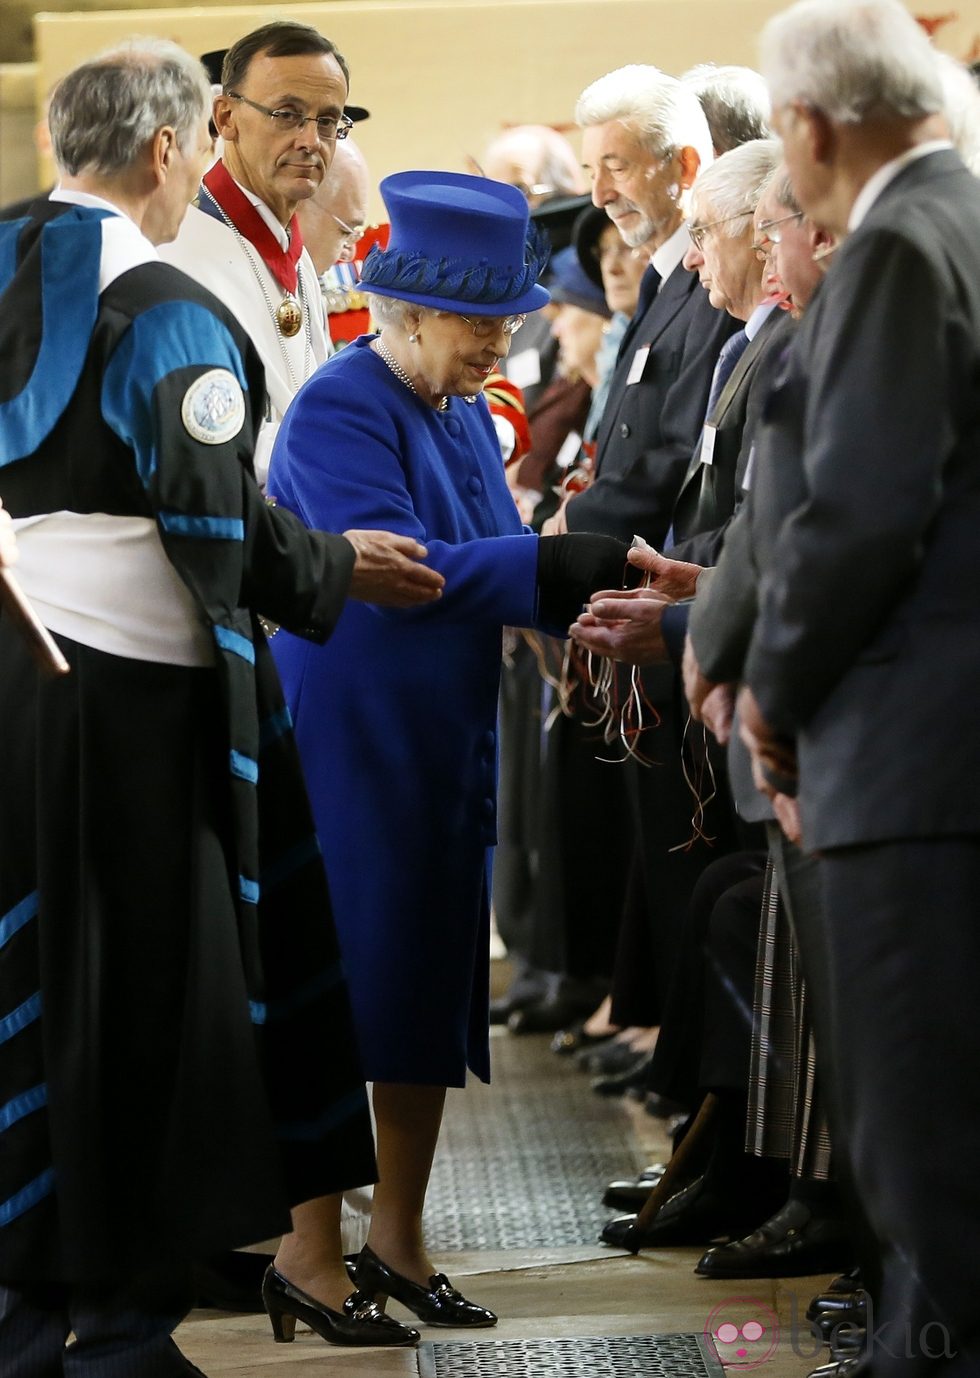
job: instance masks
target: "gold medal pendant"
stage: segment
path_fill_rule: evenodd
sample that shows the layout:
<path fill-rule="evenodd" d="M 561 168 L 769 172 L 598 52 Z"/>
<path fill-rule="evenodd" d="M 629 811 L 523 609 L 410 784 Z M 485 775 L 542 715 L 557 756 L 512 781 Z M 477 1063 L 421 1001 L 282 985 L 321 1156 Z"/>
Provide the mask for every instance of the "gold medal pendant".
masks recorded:
<path fill-rule="evenodd" d="M 302 309 L 297 301 L 292 296 L 287 294 L 276 310 L 275 317 L 279 329 L 282 335 L 290 338 L 294 336 L 300 331 L 303 317 Z"/>

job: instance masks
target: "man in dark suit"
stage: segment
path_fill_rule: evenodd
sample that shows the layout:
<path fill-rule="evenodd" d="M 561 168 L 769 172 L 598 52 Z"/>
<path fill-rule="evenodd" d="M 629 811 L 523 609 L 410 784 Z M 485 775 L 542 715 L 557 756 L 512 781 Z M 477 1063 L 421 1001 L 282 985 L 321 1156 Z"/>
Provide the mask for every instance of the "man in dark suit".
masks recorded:
<path fill-rule="evenodd" d="M 980 974 L 980 759 L 973 707 L 980 685 L 976 535 L 980 504 L 980 187 L 942 137 L 942 93 L 929 43 L 896 0 L 863 0 L 860 5 L 799 4 L 767 26 L 763 50 L 789 170 L 802 207 L 824 225 L 850 235 L 806 319 L 768 413 L 774 423 L 789 405 L 802 416 L 798 499 L 776 540 L 746 661 L 745 722 L 761 760 L 785 767 L 793 739 L 799 748 L 799 794 L 805 845 L 818 852 L 832 998 L 823 1037 L 835 1069 L 839 1141 L 882 1249 L 883 1278 L 870 1361 L 873 1375 L 975 1374 L 980 1366 L 980 1305 L 974 1279 L 975 1232 L 980 1224 L 974 1170 L 980 1151 L 980 1023 L 972 1013 Z M 817 51 L 835 54 L 832 64 L 816 63 Z"/>
<path fill-rule="evenodd" d="M 697 99 L 691 90 L 653 67 L 632 66 L 604 75 L 581 94 L 575 115 L 583 130 L 582 158 L 591 180 L 593 203 L 605 209 L 627 244 L 650 257 L 651 265 L 641 285 L 640 303 L 624 339 L 597 443 L 595 479 L 592 487 L 570 499 L 553 528 L 605 532 L 629 540 L 636 532 L 659 546 L 667 532 L 674 502 L 702 424 L 713 369 L 723 342 L 737 327 L 728 315 L 713 308 L 682 261 L 689 245 L 685 222 L 690 190 L 700 170 L 712 162 L 711 135 Z"/>

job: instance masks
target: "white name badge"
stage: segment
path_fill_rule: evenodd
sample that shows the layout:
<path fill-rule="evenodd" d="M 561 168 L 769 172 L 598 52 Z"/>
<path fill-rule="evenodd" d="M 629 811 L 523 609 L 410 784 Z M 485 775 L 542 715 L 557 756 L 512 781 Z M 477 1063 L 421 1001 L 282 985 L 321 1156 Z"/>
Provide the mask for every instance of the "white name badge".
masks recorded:
<path fill-rule="evenodd" d="M 540 383 L 541 379 L 541 365 L 540 356 L 535 349 L 525 349 L 507 360 L 505 369 L 506 377 L 518 387 L 524 389 Z"/>
<path fill-rule="evenodd" d="M 555 462 L 558 467 L 566 469 L 572 465 L 577 458 L 581 447 L 582 439 L 579 433 L 572 431 L 568 435 L 557 453 Z"/>
<path fill-rule="evenodd" d="M 642 376 L 650 350 L 650 344 L 638 348 L 634 355 L 626 381 L 628 386 L 637 383 Z"/>
<path fill-rule="evenodd" d="M 747 492 L 749 490 L 753 474 L 756 449 L 754 443 L 750 449 L 745 471 L 742 482 L 742 489 Z"/>
<path fill-rule="evenodd" d="M 717 428 L 709 424 L 705 424 L 703 428 L 700 455 L 700 463 L 709 466 L 713 464 L 713 458 Z"/>

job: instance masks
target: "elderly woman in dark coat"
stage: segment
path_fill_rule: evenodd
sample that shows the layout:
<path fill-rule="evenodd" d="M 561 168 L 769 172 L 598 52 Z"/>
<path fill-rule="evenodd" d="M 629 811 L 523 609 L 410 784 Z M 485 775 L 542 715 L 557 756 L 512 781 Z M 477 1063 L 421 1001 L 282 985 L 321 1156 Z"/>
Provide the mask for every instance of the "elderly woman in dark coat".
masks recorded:
<path fill-rule="evenodd" d="M 464 1085 L 467 1071 L 489 1080 L 488 1007 L 489 849 L 495 840 L 496 710 L 503 624 L 559 628 L 604 577 L 622 582 L 625 546 L 596 536 L 542 540 L 522 527 L 505 481 L 499 448 L 482 389 L 527 313 L 549 299 L 535 281 L 543 263 L 528 235 L 528 206 L 518 191 L 497 182 L 457 174 L 410 172 L 387 178 L 382 187 L 393 227 L 389 249 L 368 256 L 362 278 L 383 328 L 379 337 L 363 337 L 320 369 L 296 397 L 282 428 L 270 471 L 270 492 L 312 526 L 382 528 L 417 537 L 446 581 L 442 598 L 428 609 L 399 616 L 371 606 L 345 609 L 326 654 L 285 633 L 272 642 L 293 715 L 325 856 L 365 1070 L 374 1087 L 380 1173 L 368 1243 L 357 1264 L 357 1285 L 370 1297 L 393 1296 L 432 1324 L 493 1325 L 494 1314 L 463 1299 L 433 1268 L 422 1241 L 421 1215 L 447 1087 Z M 316 1219 L 281 1248 L 275 1274 L 316 1295 Z"/>

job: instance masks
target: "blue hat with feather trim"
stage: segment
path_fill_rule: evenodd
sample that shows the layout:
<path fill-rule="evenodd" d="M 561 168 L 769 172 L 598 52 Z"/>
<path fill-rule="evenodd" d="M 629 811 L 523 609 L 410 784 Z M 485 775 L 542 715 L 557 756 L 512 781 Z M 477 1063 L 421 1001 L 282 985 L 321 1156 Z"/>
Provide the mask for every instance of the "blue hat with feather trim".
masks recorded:
<path fill-rule="evenodd" d="M 548 249 L 543 235 L 531 224 L 527 202 L 517 188 L 487 178 L 441 171 L 408 171 L 391 175 L 381 182 L 381 190 L 390 218 L 391 232 L 387 249 L 373 248 L 362 265 L 360 288 L 365 292 L 404 299 L 423 306 L 466 314 L 493 316 L 530 312 L 547 304 L 550 294 L 536 282 L 547 263 Z"/>

